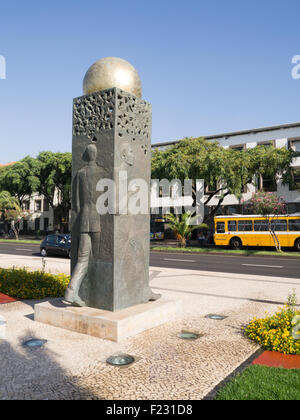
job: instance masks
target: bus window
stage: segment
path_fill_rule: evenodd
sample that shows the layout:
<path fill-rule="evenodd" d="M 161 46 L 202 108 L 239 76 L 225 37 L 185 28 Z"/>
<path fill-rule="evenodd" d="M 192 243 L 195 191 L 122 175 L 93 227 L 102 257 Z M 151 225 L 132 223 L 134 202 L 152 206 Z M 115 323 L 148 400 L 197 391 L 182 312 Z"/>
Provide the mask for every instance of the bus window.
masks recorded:
<path fill-rule="evenodd" d="M 295 231 L 300 232 L 300 219 L 291 219 L 293 220 L 289 220 L 289 231 Z"/>
<path fill-rule="evenodd" d="M 238 231 L 252 231 L 253 227 L 253 221 L 251 220 L 241 220 L 239 221 L 238 222 Z"/>
<path fill-rule="evenodd" d="M 254 220 L 254 231 L 267 231 L 269 230 L 268 226 L 268 222 L 265 220 Z"/>
<path fill-rule="evenodd" d="M 225 233 L 225 222 L 217 222 L 217 229 L 216 227 L 217 233 Z"/>
<path fill-rule="evenodd" d="M 232 220 L 228 221 L 228 231 L 237 231 L 237 222 L 235 220 Z"/>
<path fill-rule="evenodd" d="M 277 231 L 287 231 L 287 220 L 281 219 L 283 220 L 274 220 L 271 222 L 271 226 L 272 230 L 276 232 Z"/>

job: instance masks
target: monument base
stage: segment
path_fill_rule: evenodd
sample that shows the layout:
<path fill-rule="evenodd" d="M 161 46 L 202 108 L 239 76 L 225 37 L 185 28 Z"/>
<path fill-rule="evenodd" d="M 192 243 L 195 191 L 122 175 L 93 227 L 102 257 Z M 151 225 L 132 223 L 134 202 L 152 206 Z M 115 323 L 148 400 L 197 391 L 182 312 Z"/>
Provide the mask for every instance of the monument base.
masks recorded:
<path fill-rule="evenodd" d="M 114 312 L 86 307 L 76 307 L 66 304 L 61 300 L 41 303 L 35 305 L 35 321 L 77 332 L 117 342 L 121 341 L 144 331 L 168 322 L 173 321 L 179 317 L 181 305 L 180 301 L 173 301 L 162 298 L 156 301 L 138 305 Z"/>

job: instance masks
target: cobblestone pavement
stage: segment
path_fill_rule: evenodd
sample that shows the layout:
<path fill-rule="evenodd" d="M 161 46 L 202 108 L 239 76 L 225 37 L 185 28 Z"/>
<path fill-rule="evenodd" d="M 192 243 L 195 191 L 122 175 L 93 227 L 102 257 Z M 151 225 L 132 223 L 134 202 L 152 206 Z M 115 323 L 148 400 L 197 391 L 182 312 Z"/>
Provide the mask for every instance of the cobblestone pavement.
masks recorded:
<path fill-rule="evenodd" d="M 156 268 L 151 271 L 152 287 L 169 299 L 178 299 L 182 301 L 182 311 L 174 321 L 144 332 L 121 343 L 115 343 L 50 326 L 33 321 L 33 300 L 0 305 L 0 316 L 7 320 L 6 339 L 0 339 L 0 399 L 128 399 L 184 399 L 189 400 L 202 398 L 252 354 L 259 348 L 242 335 L 241 327 L 255 316 L 263 316 L 265 311 L 274 312 L 293 288 L 300 294 L 300 280 L 268 277 L 203 272 Z M 106 357 L 121 352 L 130 353 L 137 361 L 128 367 L 118 368 L 106 364 Z M 21 344 L 28 338 L 39 338 L 46 341 L 42 348 L 28 349 Z M 178 334 L 182 331 L 191 331 L 203 334 L 202 338 L 192 341 L 178 339 Z M 220 322 L 204 318 L 208 313 L 224 314 L 228 317 Z"/>

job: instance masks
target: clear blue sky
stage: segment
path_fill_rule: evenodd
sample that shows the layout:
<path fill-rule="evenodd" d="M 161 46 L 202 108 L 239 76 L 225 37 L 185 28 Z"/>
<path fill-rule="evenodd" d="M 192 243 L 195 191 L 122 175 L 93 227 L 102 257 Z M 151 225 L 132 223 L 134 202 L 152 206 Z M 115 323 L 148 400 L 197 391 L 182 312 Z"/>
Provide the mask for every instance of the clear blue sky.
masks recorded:
<path fill-rule="evenodd" d="M 128 60 L 139 72 L 143 85 L 143 97 L 153 104 L 153 143 L 177 139 L 187 136 L 198 136 L 278 124 L 300 121 L 300 81 L 291 77 L 292 57 L 300 53 L 300 33 L 299 28 L 300 0 L 243 0 L 188 0 L 184 1 L 174 0 L 50 0 L 9 0 L 0 2 L 0 55 L 5 56 L 7 63 L 7 80 L 0 80 L 0 163 L 17 160 L 29 154 L 35 157 L 41 150 L 71 151 L 71 128 L 72 98 L 82 94 L 82 80 L 88 67 L 102 57 L 115 56 Z"/>

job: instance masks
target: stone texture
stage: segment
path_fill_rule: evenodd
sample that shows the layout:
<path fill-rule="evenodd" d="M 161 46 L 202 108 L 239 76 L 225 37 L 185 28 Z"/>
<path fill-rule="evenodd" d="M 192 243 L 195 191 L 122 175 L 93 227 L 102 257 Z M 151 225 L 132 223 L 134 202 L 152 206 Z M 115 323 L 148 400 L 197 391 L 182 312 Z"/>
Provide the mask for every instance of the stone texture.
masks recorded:
<path fill-rule="evenodd" d="M 128 184 L 135 179 L 144 180 L 148 186 L 150 182 L 151 138 L 151 105 L 141 99 L 119 89 L 114 88 L 98 92 L 74 99 L 73 115 L 72 212 L 72 277 L 76 271 L 79 277 L 84 271 L 85 261 L 79 268 L 78 263 L 83 260 L 82 255 L 89 254 L 90 241 L 92 254 L 88 262 L 88 269 L 78 293 L 79 298 L 86 306 L 113 311 L 136 305 L 148 301 L 151 295 L 149 284 L 149 236 L 150 214 L 122 214 L 118 206 L 120 200 L 116 201 L 116 212 L 98 217 L 100 225 L 97 229 L 95 203 L 101 194 L 95 190 L 98 180 L 108 178 L 118 182 L 120 172 L 126 172 Z M 91 145 L 95 146 L 97 155 L 93 171 L 88 165 L 86 155 Z M 82 216 L 82 204 L 78 196 L 86 197 L 90 193 L 90 202 L 87 206 L 86 216 Z M 93 221 L 83 228 L 83 222 L 94 213 Z M 99 247 L 92 245 L 99 242 Z M 80 253 L 78 249 L 85 249 Z M 99 232 L 99 240 L 96 239 Z"/>
<path fill-rule="evenodd" d="M 180 302 L 162 299 L 157 301 L 133 306 L 129 308 L 114 312 L 96 309 L 92 308 L 76 307 L 66 304 L 58 300 L 54 302 L 46 302 L 35 305 L 34 309 L 35 313 L 35 321 L 77 332 L 108 340 L 119 342 L 138 334 L 144 331 L 158 326 L 164 323 L 173 321 L 181 316 Z"/>

